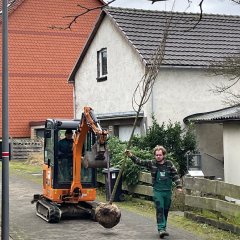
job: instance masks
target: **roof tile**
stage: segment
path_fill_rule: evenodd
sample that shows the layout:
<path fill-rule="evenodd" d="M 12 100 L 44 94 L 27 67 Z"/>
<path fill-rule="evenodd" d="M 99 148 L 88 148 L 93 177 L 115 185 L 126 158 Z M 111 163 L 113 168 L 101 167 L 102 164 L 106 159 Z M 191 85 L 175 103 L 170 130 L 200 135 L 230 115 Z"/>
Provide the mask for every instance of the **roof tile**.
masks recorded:
<path fill-rule="evenodd" d="M 216 60 L 220 60 L 227 56 L 234 54 L 238 54 L 240 51 L 240 43 L 239 39 L 240 35 L 240 17 L 238 16 L 203 14 L 202 19 L 195 29 L 191 29 L 199 19 L 199 14 L 188 13 L 170 12 L 144 10 L 120 8 L 109 8 L 105 11 L 114 21 L 119 28 L 123 31 L 127 38 L 140 53 L 147 63 L 158 46 L 161 40 L 166 21 L 167 19 L 172 18 L 169 32 L 169 36 L 167 40 L 164 65 L 204 66 L 209 65 L 209 61 Z"/>
<path fill-rule="evenodd" d="M 225 108 L 209 112 L 199 113 L 188 116 L 185 119 L 184 117 L 184 122 L 194 122 L 198 123 L 209 122 L 215 123 L 216 122 L 240 121 L 240 105 L 236 105 L 234 106 Z"/>

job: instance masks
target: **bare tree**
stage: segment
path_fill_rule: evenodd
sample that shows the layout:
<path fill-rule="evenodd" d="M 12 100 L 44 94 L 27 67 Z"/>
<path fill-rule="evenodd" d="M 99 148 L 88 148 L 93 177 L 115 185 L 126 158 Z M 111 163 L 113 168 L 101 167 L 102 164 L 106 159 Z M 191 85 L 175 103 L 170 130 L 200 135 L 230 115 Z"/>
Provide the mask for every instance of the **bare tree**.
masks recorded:
<path fill-rule="evenodd" d="M 208 71 L 211 75 L 216 76 L 221 76 L 226 80 L 212 87 L 211 91 L 217 94 L 224 94 L 225 97 L 223 102 L 229 105 L 233 105 L 240 104 L 240 94 L 238 90 L 237 86 L 240 85 L 240 52 L 239 54 L 228 57 L 226 57 L 223 61 L 213 62 L 209 65 Z"/>

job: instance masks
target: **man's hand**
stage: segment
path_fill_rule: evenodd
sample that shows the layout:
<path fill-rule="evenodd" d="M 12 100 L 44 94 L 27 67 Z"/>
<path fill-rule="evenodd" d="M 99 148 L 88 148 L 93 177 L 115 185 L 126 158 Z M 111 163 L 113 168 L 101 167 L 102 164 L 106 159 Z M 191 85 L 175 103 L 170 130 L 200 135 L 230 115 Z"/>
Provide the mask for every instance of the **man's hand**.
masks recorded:
<path fill-rule="evenodd" d="M 176 191 L 177 194 L 183 193 L 183 189 L 181 188 L 177 188 Z"/>
<path fill-rule="evenodd" d="M 133 154 L 129 151 L 131 150 L 125 150 L 125 152 L 126 156 L 131 157 Z"/>

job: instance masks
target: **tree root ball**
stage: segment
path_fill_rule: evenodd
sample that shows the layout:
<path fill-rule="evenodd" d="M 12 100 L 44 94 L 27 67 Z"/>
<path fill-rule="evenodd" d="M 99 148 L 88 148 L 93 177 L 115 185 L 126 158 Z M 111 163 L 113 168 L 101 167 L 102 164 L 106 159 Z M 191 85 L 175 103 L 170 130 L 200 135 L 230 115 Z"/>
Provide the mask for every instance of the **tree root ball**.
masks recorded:
<path fill-rule="evenodd" d="M 104 203 L 100 203 L 97 207 L 95 211 L 95 217 L 99 224 L 103 226 L 105 228 L 112 228 L 117 225 L 120 221 L 121 215 L 121 213 L 117 206 L 114 204 Z"/>

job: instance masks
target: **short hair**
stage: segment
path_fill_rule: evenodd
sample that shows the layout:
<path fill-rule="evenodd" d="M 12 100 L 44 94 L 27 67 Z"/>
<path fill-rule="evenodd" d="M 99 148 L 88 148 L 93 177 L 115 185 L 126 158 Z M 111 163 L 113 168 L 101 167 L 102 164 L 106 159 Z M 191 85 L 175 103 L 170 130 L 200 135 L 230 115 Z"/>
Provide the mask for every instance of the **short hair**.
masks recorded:
<path fill-rule="evenodd" d="M 162 150 L 163 155 L 165 156 L 167 152 L 165 148 L 163 146 L 157 145 L 156 145 L 153 152 L 155 156 L 156 151 L 158 151 Z"/>
<path fill-rule="evenodd" d="M 73 131 L 71 129 L 67 129 L 65 132 L 65 134 L 73 134 Z"/>

